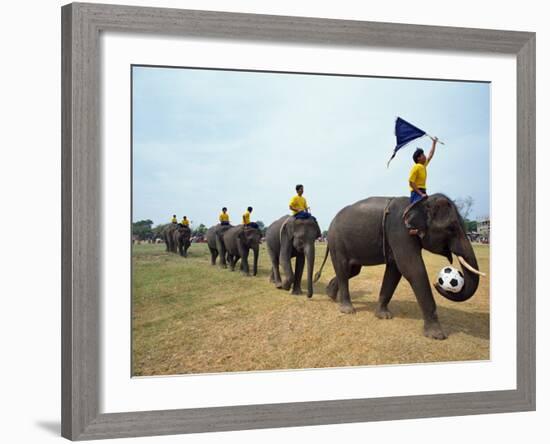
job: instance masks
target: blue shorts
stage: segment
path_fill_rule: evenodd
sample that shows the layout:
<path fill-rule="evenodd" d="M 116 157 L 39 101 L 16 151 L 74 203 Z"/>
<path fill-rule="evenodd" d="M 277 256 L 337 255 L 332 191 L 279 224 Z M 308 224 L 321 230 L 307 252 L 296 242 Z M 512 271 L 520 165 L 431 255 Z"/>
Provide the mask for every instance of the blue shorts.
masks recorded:
<path fill-rule="evenodd" d="M 299 219 L 307 219 L 312 218 L 310 219 L 316 220 L 316 218 L 306 211 L 302 211 L 294 215 L 294 218 Z"/>
<path fill-rule="evenodd" d="M 410 201 L 411 204 L 416 202 L 422 199 L 422 196 L 415 191 L 413 190 L 412 192 L 411 190 Z M 426 194 L 426 189 L 420 188 L 418 189 L 425 194 Z"/>

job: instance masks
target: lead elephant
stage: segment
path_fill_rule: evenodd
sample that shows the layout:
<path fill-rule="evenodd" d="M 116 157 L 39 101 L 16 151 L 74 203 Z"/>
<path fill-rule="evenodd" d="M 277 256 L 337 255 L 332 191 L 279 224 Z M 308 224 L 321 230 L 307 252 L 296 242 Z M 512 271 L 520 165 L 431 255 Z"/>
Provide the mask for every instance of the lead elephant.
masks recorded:
<path fill-rule="evenodd" d="M 292 289 L 292 293 L 296 295 L 302 294 L 301 283 L 306 258 L 307 260 L 307 297 L 313 297 L 313 273 L 315 253 L 315 240 L 321 236 L 321 230 L 315 218 L 299 219 L 286 215 L 273 222 L 268 228 L 266 234 L 267 249 L 272 263 L 271 281 L 275 283 L 276 287 L 286 290 Z M 296 258 L 294 272 L 292 269 L 291 260 L 292 256 Z M 283 268 L 284 279 L 281 279 L 279 265 Z"/>
<path fill-rule="evenodd" d="M 164 241 L 166 245 L 166 251 L 175 253 L 177 252 L 176 248 L 177 248 L 175 243 L 174 242 L 174 232 L 178 227 L 179 224 L 175 223 L 169 223 L 165 228 L 162 235 Z"/>
<path fill-rule="evenodd" d="M 181 224 L 177 224 L 177 226 L 172 232 L 172 237 L 173 241 L 174 249 L 179 252 L 181 256 L 186 257 L 187 255 L 187 251 L 190 246 L 191 231 L 189 227 Z"/>
<path fill-rule="evenodd" d="M 227 253 L 223 238 L 226 231 L 233 227 L 230 225 L 226 225 L 218 224 L 211 227 L 207 230 L 206 237 L 208 245 L 209 250 L 211 255 L 211 265 L 216 265 L 216 260 L 219 254 L 220 260 L 220 266 L 223 268 L 227 268 Z"/>
<path fill-rule="evenodd" d="M 257 228 L 250 227 L 242 225 L 238 225 L 231 228 L 224 233 L 223 238 L 224 244 L 227 251 L 227 258 L 230 264 L 231 271 L 234 271 L 238 261 L 241 260 L 241 270 L 243 274 L 250 275 L 248 260 L 249 251 L 253 250 L 253 275 L 257 276 L 257 271 L 259 252 L 259 247 L 261 240 L 261 231 Z"/>
<path fill-rule="evenodd" d="M 444 256 L 452 263 L 452 253 L 458 257 L 464 277 L 464 286 L 459 293 L 447 292 L 436 283 L 435 288 L 445 298 L 459 302 L 472 298 L 478 287 L 480 274 L 475 254 L 464 230 L 462 218 L 453 202 L 443 194 L 434 194 L 410 207 L 408 198 L 371 197 L 344 208 L 335 216 L 328 230 L 328 247 L 336 276 L 327 285 L 327 294 L 334 300 L 339 296 L 340 310 L 345 313 L 355 313 L 349 291 L 349 279 L 359 274 L 362 266 L 386 264 L 379 300 L 375 315 L 383 320 L 392 318 L 388 305 L 402 276 L 409 281 L 423 315 L 425 336 L 437 339 L 446 339 L 438 319 L 435 302 L 422 256 L 422 249 Z M 418 235 L 410 235 L 408 226 L 418 229 Z"/>

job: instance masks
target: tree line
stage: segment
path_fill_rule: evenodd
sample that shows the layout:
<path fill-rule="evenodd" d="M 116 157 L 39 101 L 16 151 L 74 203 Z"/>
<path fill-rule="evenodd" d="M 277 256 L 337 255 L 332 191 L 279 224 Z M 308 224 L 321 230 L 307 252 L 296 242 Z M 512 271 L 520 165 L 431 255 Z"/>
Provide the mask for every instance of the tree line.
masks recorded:
<path fill-rule="evenodd" d="M 164 230 L 169 224 L 161 224 L 153 227 L 153 221 L 149 219 L 132 222 L 132 234 L 136 240 L 153 240 L 157 238 L 162 238 L 162 234 Z M 477 221 L 468 219 L 474 203 L 474 199 L 470 196 L 465 196 L 467 197 L 454 199 L 454 202 L 463 219 L 466 232 L 473 232 L 477 231 Z M 205 236 L 208 228 L 202 223 L 196 228 L 192 229 L 191 234 L 193 236 Z M 267 228 L 262 221 L 256 221 L 263 236 L 265 235 Z M 328 232 L 327 229 L 321 233 L 325 239 Z"/>
<path fill-rule="evenodd" d="M 154 222 L 149 219 L 132 222 L 132 234 L 135 240 L 153 240 L 157 238 L 162 238 L 162 234 L 167 226 L 171 224 L 162 224 L 154 226 Z M 191 236 L 197 237 L 198 236 L 205 236 L 208 229 L 205 225 L 201 223 L 195 228 L 191 229 Z M 256 221 L 263 237 L 267 229 L 267 228 L 262 221 Z"/>

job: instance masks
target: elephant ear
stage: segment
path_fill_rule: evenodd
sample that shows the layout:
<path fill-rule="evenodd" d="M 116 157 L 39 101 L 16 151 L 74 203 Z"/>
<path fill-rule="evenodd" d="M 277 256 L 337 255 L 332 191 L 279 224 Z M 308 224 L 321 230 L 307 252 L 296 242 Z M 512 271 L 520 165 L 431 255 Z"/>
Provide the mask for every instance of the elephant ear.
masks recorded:
<path fill-rule="evenodd" d="M 237 238 L 238 240 L 244 244 L 246 244 L 246 239 L 245 228 L 244 226 L 238 231 Z"/>
<path fill-rule="evenodd" d="M 453 224 L 453 222 L 456 216 L 455 216 L 453 204 L 447 199 L 443 197 L 439 197 L 425 206 L 426 208 L 428 225 L 434 228 L 444 228 L 448 227 Z"/>
<path fill-rule="evenodd" d="M 404 219 L 405 225 L 409 228 L 413 228 L 419 230 L 419 233 L 425 233 L 428 226 L 428 213 L 426 209 L 426 200 L 421 200 L 416 202 L 406 209 L 404 215 Z"/>
<path fill-rule="evenodd" d="M 238 238 L 241 242 L 242 241 L 246 240 L 244 233 L 244 227 L 242 227 L 237 234 L 237 240 Z"/>
<path fill-rule="evenodd" d="M 294 234 L 294 221 L 290 217 L 284 221 L 281 227 L 280 232 L 280 238 L 281 250 L 284 248 L 292 249 L 292 242 Z"/>

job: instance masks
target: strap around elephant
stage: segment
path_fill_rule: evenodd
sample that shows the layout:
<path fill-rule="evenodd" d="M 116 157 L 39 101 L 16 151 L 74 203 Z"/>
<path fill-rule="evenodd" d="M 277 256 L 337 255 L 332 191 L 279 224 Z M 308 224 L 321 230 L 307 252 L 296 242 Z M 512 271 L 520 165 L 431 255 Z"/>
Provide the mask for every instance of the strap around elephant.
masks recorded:
<path fill-rule="evenodd" d="M 385 229 L 386 216 L 389 212 L 389 207 L 392 202 L 395 199 L 391 197 L 384 209 L 382 221 L 382 244 L 383 242 L 382 248 L 383 252 L 384 262 L 387 263 L 386 239 L 386 227 Z"/>

